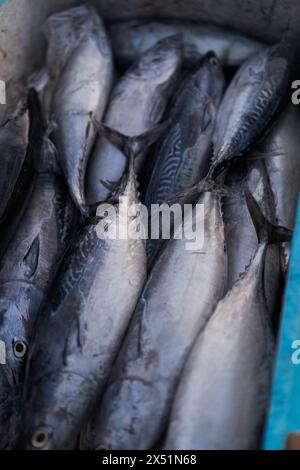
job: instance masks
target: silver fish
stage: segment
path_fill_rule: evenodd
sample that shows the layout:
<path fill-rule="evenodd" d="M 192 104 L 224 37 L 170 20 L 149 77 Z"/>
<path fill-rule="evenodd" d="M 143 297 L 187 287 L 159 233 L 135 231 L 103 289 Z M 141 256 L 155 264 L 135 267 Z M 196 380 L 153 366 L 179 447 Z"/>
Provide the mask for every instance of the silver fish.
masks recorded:
<path fill-rule="evenodd" d="M 47 306 L 37 325 L 34 347 L 29 361 L 27 391 L 27 410 L 25 420 L 26 436 L 26 446 L 30 449 L 67 449 L 74 448 L 78 434 L 89 414 L 91 407 L 101 392 L 110 372 L 115 357 L 146 278 L 146 254 L 143 240 L 101 238 L 98 231 L 99 223 L 110 224 L 104 216 L 108 205 L 100 205 L 98 209 L 98 217 L 88 222 L 75 239 L 61 268 Z M 128 176 L 123 181 L 119 191 L 120 200 L 116 207 L 116 217 L 111 220 L 111 229 L 122 230 L 136 218 L 136 212 L 127 213 L 127 206 L 138 202 L 135 175 L 131 158 Z"/>
<path fill-rule="evenodd" d="M 185 62 L 189 65 L 193 65 L 198 61 L 200 56 L 204 55 L 211 50 L 215 52 L 224 65 L 233 66 L 239 65 L 251 56 L 259 51 L 263 48 L 263 44 L 256 40 L 228 30 L 208 24 L 198 24 L 186 21 L 177 21 L 167 20 L 159 21 L 137 20 L 117 22 L 113 24 L 108 28 L 117 62 L 123 66 L 127 66 L 136 60 L 143 53 L 159 40 L 171 35 L 181 33 L 183 37 Z"/>
<path fill-rule="evenodd" d="M 211 176 L 216 176 L 230 160 L 243 152 L 251 145 L 265 132 L 268 125 L 278 109 L 288 89 L 295 66 L 295 60 L 297 56 L 297 48 L 293 42 L 293 36 L 287 35 L 278 43 L 264 50 L 251 58 L 242 65 L 229 85 L 219 109 L 214 137 L 214 151 L 215 161 L 211 171 Z"/>
<path fill-rule="evenodd" d="M 53 138 L 62 158 L 62 164 L 72 197 L 82 212 L 86 212 L 84 190 L 84 183 L 86 166 L 95 136 L 93 119 L 100 120 L 105 110 L 113 78 L 113 61 L 109 42 L 102 22 L 93 7 L 85 5 L 52 15 L 47 21 L 44 27 L 44 32 L 48 41 L 47 66 L 50 78 L 56 82 L 51 107 L 51 118 L 55 127 L 53 134 Z"/>
<path fill-rule="evenodd" d="M 271 381 L 274 349 L 274 338 L 268 309 L 265 300 L 263 284 L 263 273 L 268 243 L 280 239 L 280 228 L 276 236 L 276 229 L 265 220 L 253 197 L 247 194 L 248 207 L 252 206 L 251 213 L 256 225 L 259 239 L 259 245 L 249 267 L 223 299 L 218 304 L 204 331 L 200 333 L 185 366 L 176 394 L 165 444 L 165 449 L 242 450 L 258 448 L 263 421 L 267 406 Z"/>
<path fill-rule="evenodd" d="M 46 137 L 44 144 L 31 194 L 15 232 L 10 241 L 0 264 L 0 339 L 5 346 L 5 365 L 0 366 L 0 448 L 10 448 L 15 442 L 19 433 L 21 409 L 23 404 L 22 397 L 26 359 L 31 346 L 32 333 L 38 312 L 52 282 L 57 265 L 60 261 L 65 250 L 69 235 L 76 219 L 76 214 L 74 206 L 67 192 L 61 176 L 57 173 L 56 152 L 51 142 Z"/>
<path fill-rule="evenodd" d="M 275 204 L 268 177 L 265 166 L 265 161 L 259 159 L 255 160 L 255 153 L 249 155 L 249 161 L 244 161 L 235 165 L 229 170 L 226 182 L 230 188 L 234 191 L 234 196 L 225 198 L 223 206 L 225 229 L 226 246 L 228 258 L 228 267 L 227 290 L 230 290 L 250 263 L 256 252 L 258 245 L 257 235 L 251 217 L 247 208 L 246 200 L 244 194 L 244 190 L 248 189 L 258 202 L 267 219 L 276 224 Z M 281 280 L 280 249 L 279 245 L 269 245 L 266 253 L 264 273 L 263 272 L 265 293 L 270 313 L 273 313 L 280 302 L 280 290 L 279 285 Z M 252 155 L 253 161 L 250 160 Z"/>
<path fill-rule="evenodd" d="M 257 147 L 258 152 L 265 156 L 265 161 L 268 174 L 275 201 L 275 207 L 277 223 L 293 230 L 295 222 L 300 185 L 300 170 L 299 159 L 300 137 L 299 129 L 300 123 L 300 114 L 298 108 L 293 105 L 289 105 L 276 122 L 264 140 Z M 285 273 L 288 269 L 290 250 L 290 244 L 282 244 L 282 253 L 283 269 Z"/>
<path fill-rule="evenodd" d="M 26 100 L 21 100 L 16 107 L 11 108 L 7 110 L 3 118 L 0 128 L 0 160 L 1 164 L 0 181 L 0 219 L 2 218 L 9 202 L 13 194 L 17 181 L 22 169 L 25 160 L 29 142 L 29 115 Z"/>
<path fill-rule="evenodd" d="M 181 85 L 170 105 L 170 127 L 154 152 L 155 158 L 150 179 L 146 189 L 144 199 L 146 205 L 150 211 L 152 204 L 159 204 L 167 200 L 169 196 L 188 188 L 198 181 L 205 177 L 208 171 L 212 147 L 212 136 L 214 131 L 216 114 L 220 103 L 225 83 L 221 64 L 214 53 L 209 53 L 199 61 L 193 72 L 189 73 Z M 161 244 L 161 240 L 148 240 L 147 250 L 150 261 L 154 259 Z"/>
<path fill-rule="evenodd" d="M 105 118 L 105 123 L 109 126 L 128 136 L 140 135 L 160 122 L 169 99 L 176 85 L 182 62 L 182 50 L 179 36 L 172 36 L 156 44 L 133 65 L 119 82 L 113 91 Z M 101 181 L 118 181 L 122 175 L 126 166 L 126 159 L 121 152 L 117 156 L 115 147 L 102 137 L 98 141 L 95 149 L 91 156 L 87 174 L 87 182 L 86 187 L 88 204 L 94 204 L 107 199 L 109 192 Z M 139 156 L 136 162 L 136 171 L 139 175 L 146 154 Z"/>
<path fill-rule="evenodd" d="M 204 204 L 205 222 L 205 243 L 202 252 L 187 251 L 184 239 L 176 239 L 182 227 L 180 223 L 175 232 L 174 239 L 170 240 L 155 264 L 137 307 L 123 346 L 119 355 L 102 401 L 83 435 L 82 447 L 92 449 L 100 448 L 119 449 L 148 449 L 154 445 L 163 431 L 170 408 L 177 381 L 188 353 L 198 333 L 204 326 L 209 318 L 213 308 L 223 295 L 226 279 L 226 256 L 224 244 L 224 230 L 219 197 L 208 192 L 201 196 L 199 203 Z M 203 222 L 193 210 L 186 217 L 187 223 L 186 230 L 191 230 L 191 224 Z"/>

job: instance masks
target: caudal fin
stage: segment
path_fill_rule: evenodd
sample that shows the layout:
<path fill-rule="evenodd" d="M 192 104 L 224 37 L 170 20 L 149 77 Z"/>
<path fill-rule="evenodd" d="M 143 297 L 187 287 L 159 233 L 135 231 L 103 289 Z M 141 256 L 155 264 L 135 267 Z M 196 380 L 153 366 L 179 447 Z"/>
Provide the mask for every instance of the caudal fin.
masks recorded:
<path fill-rule="evenodd" d="M 245 190 L 245 197 L 248 209 L 252 219 L 257 235 L 259 242 L 267 240 L 269 244 L 283 243 L 290 241 L 292 237 L 293 231 L 287 228 L 280 226 L 276 226 L 266 219 L 260 207 L 255 199 L 249 190 Z"/>

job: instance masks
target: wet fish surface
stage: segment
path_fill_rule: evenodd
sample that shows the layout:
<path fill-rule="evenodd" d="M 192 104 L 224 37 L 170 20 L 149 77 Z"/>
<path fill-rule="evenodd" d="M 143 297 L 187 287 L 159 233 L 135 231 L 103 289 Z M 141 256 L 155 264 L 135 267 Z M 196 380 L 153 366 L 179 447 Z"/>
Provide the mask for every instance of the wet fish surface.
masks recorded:
<path fill-rule="evenodd" d="M 128 449 L 149 449 L 154 445 L 164 430 L 176 385 L 184 362 L 198 332 L 206 323 L 211 313 L 213 305 L 223 296 L 226 279 L 226 256 L 224 244 L 224 230 L 219 196 L 207 193 L 202 195 L 199 203 L 204 204 L 206 230 L 204 247 L 199 254 L 186 250 L 185 239 L 176 239 L 176 230 L 174 239 L 169 241 L 154 266 L 138 304 L 124 343 L 115 365 L 103 399 L 86 429 L 82 441 L 82 446 L 89 449 L 104 448 L 123 450 Z M 201 223 L 193 211 L 187 218 L 190 230 L 192 221 Z M 178 230 L 183 229 L 179 223 Z"/>
<path fill-rule="evenodd" d="M 233 66 L 239 65 L 251 56 L 263 48 L 263 44 L 256 40 L 228 30 L 211 25 L 203 24 L 196 24 L 192 22 L 167 20 L 161 21 L 133 20 L 116 22 L 109 27 L 109 32 L 117 62 L 124 66 L 127 66 L 138 58 L 143 53 L 159 40 L 174 34 L 182 34 L 184 46 L 184 54 L 187 65 L 192 66 L 198 61 L 200 56 L 204 55 L 211 50 L 215 52 L 224 65 Z"/>
<path fill-rule="evenodd" d="M 70 449 L 74 448 L 80 430 L 88 416 L 92 405 L 99 395 L 107 379 L 127 326 L 145 281 L 146 275 L 146 254 L 143 240 L 99 238 L 99 226 L 107 208 L 107 204 L 98 207 L 97 218 L 87 222 L 73 242 L 59 273 L 47 306 L 37 326 L 34 347 L 29 361 L 27 395 L 28 402 L 25 423 L 27 449 Z M 120 202 L 117 206 L 117 215 L 111 223 L 116 230 L 119 223 L 122 230 L 135 219 L 136 213 L 128 215 L 124 208 L 138 201 L 135 175 L 131 163 L 128 178 L 120 191 Z M 110 222 L 104 221 L 104 227 Z"/>
<path fill-rule="evenodd" d="M 109 41 L 102 22 L 95 9 L 89 5 L 83 5 L 51 16 L 47 21 L 44 27 L 44 32 L 48 42 L 47 66 L 50 79 L 56 81 L 51 104 L 51 120 L 54 126 L 53 139 L 61 156 L 63 169 L 74 201 L 82 212 L 86 212 L 84 190 L 84 183 L 86 167 L 95 136 L 95 130 L 93 124 L 93 119 L 100 120 L 104 113 L 113 79 L 113 61 Z"/>
<path fill-rule="evenodd" d="M 235 450 L 258 449 L 264 417 L 267 409 L 272 372 L 274 345 L 273 333 L 268 309 L 265 300 L 263 282 L 263 273 L 267 246 L 272 237 L 273 228 L 266 222 L 259 209 L 259 216 L 256 221 L 259 243 L 257 250 L 248 268 L 223 299 L 219 302 L 204 331 L 200 333 L 185 366 L 176 394 L 164 448 L 168 449 Z"/>
<path fill-rule="evenodd" d="M 66 247 L 67 241 L 76 219 L 76 211 L 68 194 L 56 163 L 56 151 L 52 143 L 45 137 L 40 160 L 37 164 L 37 171 L 30 196 L 27 201 L 14 235 L 12 236 L 5 253 L 0 262 L 0 339 L 5 345 L 5 365 L 1 365 L 0 372 L 0 448 L 11 448 L 15 443 L 20 431 L 20 422 L 23 403 L 22 397 L 26 360 L 31 347 L 31 341 L 35 323 L 38 313 L 53 280 L 54 273 Z"/>
<path fill-rule="evenodd" d="M 182 51 L 181 42 L 178 36 L 174 36 L 157 43 L 139 59 L 137 63 L 132 66 L 120 80 L 112 92 L 104 121 L 109 126 L 124 134 L 132 137 L 145 132 L 161 121 L 165 108 L 177 82 L 182 63 Z M 87 196 L 87 203 L 91 205 L 105 201 L 109 195 L 109 191 L 101 181 L 117 182 L 121 178 L 126 166 L 126 157 L 120 152 L 117 156 L 115 147 L 103 137 L 100 137 L 92 154 L 88 168 L 86 188 Z M 142 169 L 145 154 L 140 156 L 135 163 L 137 174 Z"/>
<path fill-rule="evenodd" d="M 225 84 L 221 64 L 214 53 L 208 53 L 197 65 L 193 72 L 189 73 L 181 85 L 170 105 L 169 117 L 171 124 L 164 137 L 155 150 L 154 163 L 150 179 L 145 192 L 144 201 L 149 211 L 151 210 L 151 205 L 164 203 L 169 196 L 186 189 L 206 176 L 209 168 L 212 146 L 212 138 L 215 126 L 215 119 Z M 149 240 L 147 244 L 147 251 L 150 259 L 154 259 L 161 244 L 161 240 Z"/>
<path fill-rule="evenodd" d="M 264 158 L 275 202 L 275 207 L 277 223 L 293 230 L 295 224 L 298 198 L 300 186 L 300 170 L 299 159 L 300 137 L 299 131 L 300 115 L 298 108 L 293 105 L 289 105 L 279 117 L 264 140 L 257 146 L 257 150 Z M 283 271 L 286 272 L 288 268 L 290 252 L 290 244 L 286 243 L 281 246 L 282 256 Z"/>
<path fill-rule="evenodd" d="M 230 160 L 244 152 L 260 138 L 267 128 L 282 102 L 290 84 L 294 71 L 297 52 L 292 36 L 285 36 L 280 42 L 265 49 L 242 64 L 227 89 L 219 109 L 214 137 L 214 147 L 215 165 L 212 169 L 211 174 L 216 176 Z"/>

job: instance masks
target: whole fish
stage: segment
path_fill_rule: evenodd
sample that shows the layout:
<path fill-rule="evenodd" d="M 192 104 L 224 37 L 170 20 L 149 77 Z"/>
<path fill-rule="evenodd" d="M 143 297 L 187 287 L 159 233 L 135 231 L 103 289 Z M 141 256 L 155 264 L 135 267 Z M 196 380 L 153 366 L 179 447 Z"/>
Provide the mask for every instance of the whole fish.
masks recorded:
<path fill-rule="evenodd" d="M 298 49 L 291 35 L 286 35 L 279 43 L 265 49 L 246 61 L 240 68 L 229 85 L 219 109 L 214 137 L 214 150 L 215 162 L 211 169 L 211 177 L 217 176 L 231 159 L 241 154 L 263 134 L 278 109 L 289 87 L 295 67 L 295 63 Z"/>
<path fill-rule="evenodd" d="M 147 186 L 144 199 L 146 205 L 150 211 L 152 205 L 164 202 L 168 197 L 189 187 L 206 176 L 209 166 L 212 147 L 212 137 L 214 130 L 217 111 L 222 95 L 225 83 L 221 64 L 215 54 L 211 52 L 199 61 L 193 72 L 189 73 L 178 90 L 170 106 L 170 127 L 155 152 L 155 160 L 149 182 Z M 161 244 L 161 240 L 148 240 L 147 249 L 150 259 L 154 259 Z"/>
<path fill-rule="evenodd" d="M 115 365 L 102 401 L 94 412 L 94 416 L 82 436 L 82 447 L 90 449 L 102 448 L 117 449 L 148 449 L 155 445 L 163 432 L 181 370 L 198 332 L 204 327 L 211 314 L 213 307 L 223 295 L 226 279 L 226 255 L 224 243 L 224 228 L 222 219 L 220 197 L 211 193 L 204 193 L 199 200 L 199 207 L 203 207 L 204 214 L 200 214 L 190 207 L 186 217 L 185 235 L 196 225 L 197 232 L 201 234 L 201 225 L 205 223 L 205 239 L 204 247 L 186 247 L 187 239 L 180 239 L 182 227 L 180 223 L 176 228 L 174 238 L 168 242 L 154 266 L 138 304 L 126 338 Z"/>
<path fill-rule="evenodd" d="M 300 137 L 299 129 L 300 121 L 300 114 L 297 106 L 289 105 L 278 119 L 266 137 L 257 147 L 257 151 L 267 158 L 264 158 L 272 190 L 274 195 L 277 223 L 291 229 L 294 228 L 300 184 L 300 170 L 299 159 Z M 285 273 L 288 267 L 290 251 L 290 244 L 286 243 L 282 245 L 282 253 L 283 269 Z"/>
<path fill-rule="evenodd" d="M 268 402 L 272 371 L 274 346 L 274 340 L 269 313 L 265 300 L 263 282 L 263 273 L 268 243 L 277 242 L 289 235 L 287 231 L 273 226 L 266 221 L 251 193 L 247 193 L 247 203 L 254 220 L 259 240 L 258 247 L 249 267 L 223 299 L 218 304 L 204 331 L 200 333 L 185 366 L 176 394 L 165 444 L 166 449 L 236 450 L 257 449 Z"/>
<path fill-rule="evenodd" d="M 182 62 L 182 49 L 180 39 L 177 35 L 164 39 L 156 44 L 140 58 L 138 62 L 132 66 L 120 80 L 113 91 L 105 118 L 105 123 L 109 126 L 128 136 L 135 136 L 143 133 L 160 122 L 169 99 L 175 88 Z M 105 201 L 110 193 L 102 181 L 117 182 L 121 177 L 126 167 L 126 157 L 120 152 L 117 156 L 115 147 L 102 137 L 98 139 L 95 149 L 91 156 L 88 168 L 86 189 L 87 195 L 87 203 L 92 205 L 101 201 Z M 139 173 L 142 167 L 145 154 L 139 156 L 136 162 L 136 172 Z"/>
<path fill-rule="evenodd" d="M 47 66 L 50 78 L 55 84 L 51 106 L 51 118 L 54 126 L 53 139 L 62 158 L 62 166 L 74 201 L 82 212 L 86 213 L 84 190 L 84 185 L 86 166 L 95 136 L 93 119 L 100 120 L 105 110 L 113 78 L 113 61 L 109 42 L 102 22 L 93 7 L 89 5 L 84 5 L 50 16 L 43 29 L 48 41 Z"/>
<path fill-rule="evenodd" d="M 239 65 L 246 60 L 252 55 L 263 48 L 263 44 L 256 40 L 228 30 L 208 24 L 202 24 L 185 21 L 178 21 L 166 20 L 160 21 L 138 20 L 116 22 L 109 27 L 109 32 L 117 62 L 121 65 L 126 67 L 133 62 L 143 53 L 159 40 L 171 35 L 181 33 L 183 36 L 185 61 L 188 65 L 194 65 L 199 59 L 199 57 L 212 50 L 216 53 L 224 65 L 233 66 Z"/>
<path fill-rule="evenodd" d="M 146 253 L 143 239 L 102 237 L 106 228 L 122 231 L 136 219 L 138 198 L 133 160 L 131 155 L 127 174 L 118 190 L 119 201 L 115 206 L 114 214 L 106 218 L 105 213 L 112 210 L 112 205 L 100 205 L 97 212 L 98 217 L 86 223 L 74 241 L 61 267 L 47 306 L 37 325 L 34 347 L 30 356 L 28 372 L 27 405 L 25 421 L 26 445 L 28 449 L 67 449 L 74 448 L 79 433 L 89 414 L 91 407 L 101 392 L 110 372 L 115 357 L 146 278 Z M 133 206 L 133 210 L 127 211 L 127 206 Z M 99 224 L 104 225 L 99 234 Z"/>
<path fill-rule="evenodd" d="M 250 263 L 256 252 L 258 244 L 256 232 L 249 212 L 247 206 L 244 191 L 248 189 L 258 202 L 263 212 L 268 220 L 275 224 L 276 223 L 275 204 L 268 177 L 265 166 L 265 161 L 258 159 L 255 160 L 255 153 L 249 155 L 249 161 L 244 161 L 233 165 L 228 172 L 226 183 L 234 192 L 234 196 L 225 198 L 223 206 L 225 229 L 226 248 L 228 259 L 228 267 L 227 290 L 230 290 L 246 269 Z M 270 313 L 274 312 L 275 308 L 279 303 L 279 295 L 275 295 L 280 293 L 279 284 L 281 280 L 280 249 L 278 245 L 269 245 L 266 253 L 264 273 L 263 272 L 265 293 L 268 303 Z"/>
<path fill-rule="evenodd" d="M 57 265 L 61 260 L 75 217 L 74 206 L 68 195 L 62 178 L 59 173 L 56 161 L 56 151 L 52 143 L 45 137 L 44 143 L 31 194 L 22 213 L 22 217 L 0 263 L 0 340 L 4 346 L 5 364 L 0 366 L 0 448 L 9 448 L 13 446 L 20 431 L 20 420 L 23 402 L 22 398 L 26 360 L 31 347 L 31 342 L 34 325 L 41 305 L 51 285 Z"/>
<path fill-rule="evenodd" d="M 3 120 L 0 127 L 0 161 L 1 165 L 0 180 L 0 219 L 3 217 L 14 190 L 25 160 L 29 141 L 29 114 L 26 99 L 19 102 L 16 106 L 8 109 L 3 117 Z"/>

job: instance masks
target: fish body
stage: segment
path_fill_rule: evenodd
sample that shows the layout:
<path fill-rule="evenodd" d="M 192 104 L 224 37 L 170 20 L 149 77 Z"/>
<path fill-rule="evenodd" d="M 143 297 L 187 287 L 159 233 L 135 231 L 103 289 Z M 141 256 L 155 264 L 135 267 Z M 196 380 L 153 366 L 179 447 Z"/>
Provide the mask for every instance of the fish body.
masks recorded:
<path fill-rule="evenodd" d="M 178 233 L 167 244 L 154 266 L 140 299 L 102 400 L 86 429 L 82 441 L 83 448 L 94 449 L 98 448 L 123 449 L 148 449 L 154 446 L 164 429 L 178 378 L 187 355 L 199 330 L 203 328 L 212 311 L 213 307 L 223 295 L 226 278 L 226 257 L 220 199 L 216 196 L 205 192 L 199 201 L 204 206 L 206 228 L 204 249 L 200 252 L 186 251 L 185 239 L 176 239 L 182 227 L 178 225 Z M 197 222 L 202 224 L 195 212 L 189 212 L 188 224 Z"/>
<path fill-rule="evenodd" d="M 78 435 L 90 412 L 91 407 L 100 394 L 107 379 L 128 323 L 137 301 L 144 283 L 146 274 L 146 254 L 143 240 L 99 238 L 98 225 L 102 220 L 100 216 L 85 225 L 74 240 L 60 270 L 47 306 L 37 325 L 35 345 L 30 358 L 28 371 L 27 394 L 28 405 L 25 419 L 26 445 L 28 449 L 67 449 L 74 448 Z M 112 225 L 115 229 L 133 221 L 137 214 L 132 212 L 130 216 L 122 211 L 126 206 L 138 201 L 135 178 L 131 169 L 130 175 L 117 207 L 116 217 L 112 221 Z M 107 205 L 98 208 L 98 214 L 104 215 Z"/>
<path fill-rule="evenodd" d="M 191 67 L 198 61 L 201 56 L 212 50 L 217 54 L 223 64 L 227 66 L 237 66 L 259 51 L 263 48 L 263 44 L 252 38 L 246 37 L 240 34 L 211 25 L 205 24 L 196 24 L 192 22 L 184 21 L 173 21 L 169 20 L 159 21 L 134 20 L 128 21 L 116 22 L 109 27 L 109 33 L 111 37 L 113 49 L 118 63 L 126 67 L 133 62 L 143 53 L 151 47 L 158 41 L 168 36 L 180 33 L 183 37 L 185 63 Z"/>
<path fill-rule="evenodd" d="M 29 114 L 25 100 L 21 100 L 16 107 L 8 110 L 4 116 L 0 129 L 1 168 L 0 177 L 0 219 L 2 218 L 7 208 L 9 202 L 12 196 L 25 160 L 29 141 Z"/>
<path fill-rule="evenodd" d="M 23 403 L 22 398 L 26 361 L 30 350 L 33 331 L 38 312 L 52 282 L 56 268 L 62 257 L 75 217 L 75 213 L 73 204 L 67 193 L 61 176 L 55 174 L 56 162 L 56 153 L 52 143 L 45 137 L 41 160 L 33 184 L 30 196 L 27 200 L 15 232 L 9 241 L 7 249 L 0 263 L 0 340 L 5 344 L 5 364 L 0 367 L 1 394 L 0 407 L 0 448 L 7 448 L 13 445 L 18 437 L 20 422 L 20 416 Z"/>
<path fill-rule="evenodd" d="M 251 145 L 265 132 L 268 125 L 277 111 L 288 89 L 295 66 L 295 58 L 297 54 L 297 48 L 293 42 L 292 37 L 286 36 L 278 43 L 265 49 L 249 59 L 240 67 L 230 84 L 225 94 L 219 109 L 214 137 L 214 165 L 210 174 L 217 175 L 227 162 L 244 152 Z"/>
<path fill-rule="evenodd" d="M 84 190 L 84 184 L 86 167 L 95 136 L 93 119 L 100 120 L 105 110 L 113 77 L 113 61 L 109 42 L 102 22 L 93 7 L 85 5 L 52 15 L 47 21 L 44 27 L 44 32 L 48 41 L 47 66 L 50 79 L 55 82 L 51 106 L 51 119 L 54 128 L 53 139 L 61 155 L 64 172 L 74 201 L 82 212 L 86 213 Z"/>
<path fill-rule="evenodd" d="M 105 123 L 112 128 L 128 136 L 132 137 L 142 134 L 160 122 L 169 99 L 176 85 L 182 62 L 182 48 L 179 36 L 165 39 L 156 44 L 139 59 L 124 75 L 113 90 L 105 117 Z M 117 182 L 121 177 L 126 167 L 126 159 L 120 150 L 117 156 L 115 147 L 103 137 L 100 136 L 90 160 L 87 176 L 87 203 L 94 204 L 106 200 L 109 194 L 108 189 L 101 183 L 106 181 Z M 141 171 L 145 155 L 143 154 L 137 158 L 135 166 L 137 174 Z"/>
<path fill-rule="evenodd" d="M 263 296 L 261 276 L 266 252 L 266 245 L 260 245 L 251 265 L 246 273 L 219 304 L 204 331 L 199 337 L 185 366 L 176 394 L 165 444 L 165 449 L 222 450 L 245 450 L 258 448 L 263 416 L 266 411 L 271 380 L 274 343 L 271 327 Z"/>
<path fill-rule="evenodd" d="M 181 85 L 170 106 L 169 117 L 171 124 L 165 135 L 155 150 L 155 159 L 150 179 L 145 192 L 144 200 L 149 211 L 152 204 L 161 204 L 175 193 L 185 190 L 206 176 L 209 166 L 212 147 L 212 137 L 214 130 L 217 111 L 222 95 L 225 84 L 221 65 L 214 53 L 208 53 L 187 76 Z M 149 257 L 154 258 L 161 244 L 159 240 L 149 240 L 147 246 Z"/>
<path fill-rule="evenodd" d="M 225 198 L 223 206 L 225 229 L 226 247 L 228 259 L 228 266 L 227 289 L 229 291 L 247 268 L 255 254 L 258 246 L 256 231 L 249 213 L 244 195 L 244 191 L 248 189 L 258 202 L 266 218 L 276 224 L 275 203 L 265 166 L 266 160 L 251 160 L 234 164 L 228 172 L 226 183 L 234 192 L 234 196 Z M 281 278 L 280 253 L 280 247 L 277 245 L 268 245 L 265 260 L 265 268 L 263 272 L 265 293 L 270 311 L 272 314 L 279 302 L 279 296 L 275 294 L 280 292 L 279 285 Z"/>
<path fill-rule="evenodd" d="M 274 197 L 276 217 L 278 224 L 292 229 L 294 228 L 300 184 L 300 172 L 299 157 L 300 135 L 298 131 L 300 122 L 300 116 L 298 108 L 293 105 L 289 105 L 275 123 L 263 141 L 259 144 L 257 149 L 261 154 L 266 156 L 265 162 L 270 183 Z M 284 273 L 288 268 L 290 252 L 290 244 L 286 243 L 281 246 L 283 266 Z"/>

